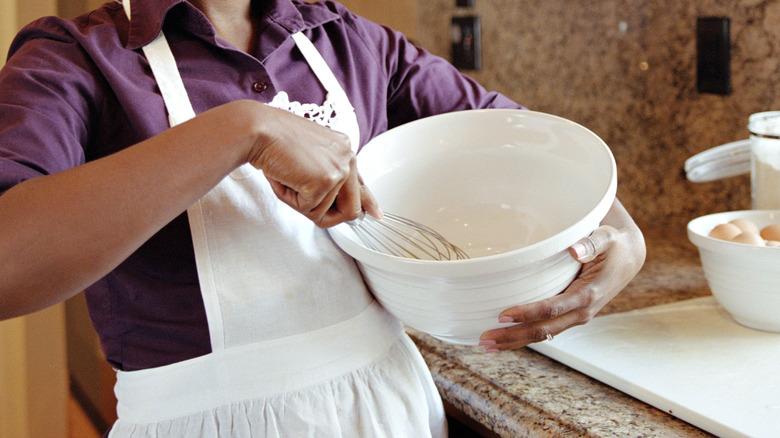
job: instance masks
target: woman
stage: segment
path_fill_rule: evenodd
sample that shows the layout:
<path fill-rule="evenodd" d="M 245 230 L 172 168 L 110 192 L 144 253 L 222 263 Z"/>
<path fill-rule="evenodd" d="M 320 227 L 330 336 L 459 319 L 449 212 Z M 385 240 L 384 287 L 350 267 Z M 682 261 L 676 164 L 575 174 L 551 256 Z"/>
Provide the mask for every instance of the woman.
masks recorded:
<path fill-rule="evenodd" d="M 0 78 L 0 218 L 0 318 L 14 317 L 59 302 L 83 290 L 106 356 L 117 369 L 118 419 L 111 436 L 446 436 L 446 426 L 440 400 L 423 361 L 397 321 L 374 302 L 352 261 L 334 246 L 323 229 L 356 217 L 362 209 L 379 218 L 382 211 L 360 178 L 354 162 L 357 148 L 388 128 L 428 115 L 471 108 L 520 108 L 501 94 L 488 92 L 441 59 L 411 45 L 402 35 L 349 13 L 340 4 L 275 0 L 125 0 L 125 4 L 111 3 L 74 21 L 46 18 L 29 25 L 16 39 Z M 573 255 L 586 263 L 579 278 L 564 293 L 540 303 L 507 309 L 500 320 L 523 323 L 481 336 L 487 351 L 521 347 L 587 321 L 633 277 L 645 258 L 642 235 L 617 201 L 599 230 L 572 247 Z"/>

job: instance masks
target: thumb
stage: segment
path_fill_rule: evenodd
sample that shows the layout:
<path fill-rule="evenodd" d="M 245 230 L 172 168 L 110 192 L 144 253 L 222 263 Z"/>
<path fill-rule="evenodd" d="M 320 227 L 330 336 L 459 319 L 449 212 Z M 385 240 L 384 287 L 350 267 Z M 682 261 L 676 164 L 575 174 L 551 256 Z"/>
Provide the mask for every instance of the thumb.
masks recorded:
<path fill-rule="evenodd" d="M 592 261 L 599 255 L 607 251 L 612 245 L 615 240 L 616 229 L 610 226 L 605 225 L 598 228 L 589 236 L 579 240 L 569 248 L 569 252 L 575 259 L 581 263 L 586 263 Z"/>

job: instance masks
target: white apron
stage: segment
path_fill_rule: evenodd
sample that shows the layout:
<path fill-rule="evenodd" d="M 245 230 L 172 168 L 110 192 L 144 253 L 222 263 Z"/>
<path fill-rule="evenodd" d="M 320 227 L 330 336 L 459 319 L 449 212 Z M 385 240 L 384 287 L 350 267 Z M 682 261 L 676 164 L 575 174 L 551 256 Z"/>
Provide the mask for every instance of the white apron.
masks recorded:
<path fill-rule="evenodd" d="M 199 278 L 210 334 L 212 354 L 157 368 L 117 373 L 117 420 L 110 433 L 111 437 L 139 436 L 234 437 L 264 436 L 305 437 L 446 437 L 446 426 L 440 398 L 424 361 L 399 322 L 372 300 L 353 261 L 336 247 L 325 232 L 276 198 L 262 172 L 246 164 L 225 177 L 215 188 L 188 209 Z M 346 133 L 357 148 L 359 131 L 354 111 L 346 95 L 319 53 L 302 33 L 292 37 L 328 93 L 324 106 L 290 102 L 282 91 L 271 104 L 308 116 L 328 108 L 338 115 L 315 121 Z M 172 126 L 195 116 L 163 32 L 143 49 L 165 100 Z M 125 0 L 125 10 L 130 18 L 130 0 Z"/>

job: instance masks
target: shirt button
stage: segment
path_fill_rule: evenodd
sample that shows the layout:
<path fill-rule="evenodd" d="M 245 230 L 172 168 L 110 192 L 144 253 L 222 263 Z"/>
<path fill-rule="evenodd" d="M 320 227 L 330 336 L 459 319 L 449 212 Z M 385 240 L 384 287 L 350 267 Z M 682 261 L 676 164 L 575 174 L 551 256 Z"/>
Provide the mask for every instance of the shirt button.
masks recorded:
<path fill-rule="evenodd" d="M 253 83 L 252 87 L 253 91 L 258 92 L 256 93 L 261 93 L 267 90 L 268 86 L 267 82 L 262 81 L 258 81 Z"/>

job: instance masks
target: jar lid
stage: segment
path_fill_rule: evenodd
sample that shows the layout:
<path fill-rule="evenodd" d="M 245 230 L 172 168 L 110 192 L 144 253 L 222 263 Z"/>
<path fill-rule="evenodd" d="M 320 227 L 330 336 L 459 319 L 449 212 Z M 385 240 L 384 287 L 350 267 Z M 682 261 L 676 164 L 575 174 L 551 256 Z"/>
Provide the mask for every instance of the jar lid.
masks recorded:
<path fill-rule="evenodd" d="M 780 111 L 766 111 L 752 114 L 749 117 L 748 129 L 752 136 L 771 139 L 780 139 Z"/>
<path fill-rule="evenodd" d="M 750 140 L 741 140 L 722 145 L 706 150 L 687 159 L 684 167 L 687 179 L 693 182 L 707 182 L 716 180 L 750 173 Z"/>

